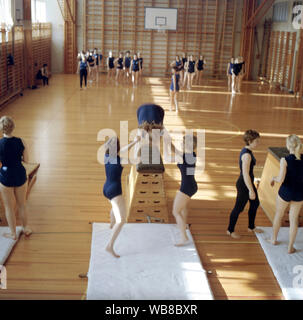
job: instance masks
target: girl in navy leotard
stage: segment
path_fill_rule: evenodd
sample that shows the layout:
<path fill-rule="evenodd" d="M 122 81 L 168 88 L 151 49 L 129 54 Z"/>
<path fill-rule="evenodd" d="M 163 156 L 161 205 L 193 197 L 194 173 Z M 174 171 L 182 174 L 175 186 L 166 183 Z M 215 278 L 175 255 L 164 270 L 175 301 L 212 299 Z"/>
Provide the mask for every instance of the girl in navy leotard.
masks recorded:
<path fill-rule="evenodd" d="M 237 78 L 236 89 L 237 92 L 241 92 L 241 90 L 243 79 L 245 75 L 245 63 L 243 59 L 243 57 L 239 57 L 238 60 L 238 64 L 239 74 Z"/>
<path fill-rule="evenodd" d="M 195 179 L 196 155 L 195 151 L 197 147 L 197 137 L 188 135 L 183 137 L 183 143 L 185 152 L 180 152 L 173 144 L 172 149 L 182 160 L 178 163 L 178 167 L 181 173 L 181 186 L 175 197 L 173 207 L 173 214 L 176 220 L 178 226 L 181 233 L 181 241 L 176 244 L 176 246 L 181 246 L 186 245 L 189 239 L 186 232 L 186 228 L 188 211 L 188 204 L 190 200 L 197 191 L 198 190 L 197 183 Z"/>
<path fill-rule="evenodd" d="M 124 61 L 123 54 L 122 51 L 119 55 L 119 59 L 118 57 L 115 61 L 116 69 L 116 81 L 118 82 L 119 80 L 123 74 L 123 63 Z"/>
<path fill-rule="evenodd" d="M 227 65 L 227 71 L 226 69 L 228 81 L 228 90 L 231 91 L 232 91 L 232 74 L 233 76 L 232 70 L 234 66 L 234 58 L 232 57 L 230 61 Z"/>
<path fill-rule="evenodd" d="M 114 71 L 115 73 L 114 67 L 115 69 L 115 63 L 114 65 L 115 58 L 113 56 L 112 51 L 109 52 L 109 57 L 107 59 L 108 76 L 108 78 L 113 78 L 114 76 Z"/>
<path fill-rule="evenodd" d="M 95 48 L 93 54 L 93 55 L 95 59 L 95 65 L 94 72 L 97 83 L 99 80 L 99 65 L 101 64 L 100 55 L 98 54 L 98 50 L 99 49 Z"/>
<path fill-rule="evenodd" d="M 130 79 L 131 71 L 131 67 L 130 69 L 131 63 L 130 51 L 127 51 L 125 56 L 124 59 L 124 73 L 127 80 Z"/>
<path fill-rule="evenodd" d="M 143 70 L 143 59 L 141 55 L 141 52 L 138 52 L 138 59 L 140 63 L 139 78 L 142 78 Z"/>
<path fill-rule="evenodd" d="M 193 55 L 190 55 L 189 59 L 186 64 L 185 67 L 186 72 L 187 88 L 190 90 L 192 87 L 193 79 L 195 75 L 196 69 L 196 61 L 193 60 Z M 184 84 L 185 86 L 185 83 Z"/>
<path fill-rule="evenodd" d="M 233 94 L 241 91 L 242 81 L 245 74 L 245 64 L 242 57 L 239 57 L 235 59 L 235 60 L 231 70 L 232 70 L 232 92 Z"/>
<path fill-rule="evenodd" d="M 138 81 L 140 69 L 140 62 L 137 55 L 138 54 L 134 54 L 134 57 L 131 63 L 132 77 L 132 81 L 134 86 L 136 86 L 138 85 Z"/>
<path fill-rule="evenodd" d="M 202 78 L 204 69 L 204 64 L 205 66 L 206 62 L 203 55 L 200 55 L 197 65 L 197 69 L 198 75 L 197 80 L 197 84 L 200 84 L 200 82 Z"/>
<path fill-rule="evenodd" d="M 183 71 L 182 86 L 183 87 L 185 86 L 187 75 L 187 71 L 185 67 L 186 67 L 186 63 L 188 62 L 188 59 L 185 53 L 182 53 L 182 62 L 184 70 Z"/>
<path fill-rule="evenodd" d="M 178 71 L 179 70 L 177 66 L 176 66 L 172 68 L 172 76 L 170 89 L 170 93 L 171 107 L 170 111 L 172 111 L 173 107 L 173 103 L 175 103 L 176 112 L 178 112 L 178 95 L 180 88 L 179 81 L 180 83 L 180 75 Z"/>
<path fill-rule="evenodd" d="M 280 164 L 280 173 L 278 177 L 272 177 L 271 186 L 274 186 L 275 182 L 282 183 L 279 190 L 276 203 L 277 204 L 275 217 L 273 224 L 273 230 L 272 237 L 270 241 L 273 245 L 277 245 L 277 237 L 285 211 L 289 205 L 290 207 L 289 214 L 290 226 L 288 250 L 289 255 L 293 253 L 297 250 L 293 246 L 295 241 L 298 228 L 298 220 L 300 211 L 303 205 L 303 156 L 302 154 L 303 150 L 301 141 L 296 135 L 292 135 L 287 138 L 287 148 L 291 154 L 285 158 L 282 158 Z"/>
<path fill-rule="evenodd" d="M 83 79 L 85 83 L 85 90 L 87 87 L 87 80 L 88 72 L 89 68 L 90 68 L 85 55 L 86 54 L 82 53 L 81 52 L 79 60 L 77 73 L 80 74 L 80 90 L 82 90 L 83 83 Z"/>
<path fill-rule="evenodd" d="M 260 137 L 259 133 L 253 130 L 249 130 L 245 132 L 244 139 L 246 146 L 241 151 L 239 159 L 240 175 L 236 183 L 237 193 L 236 203 L 230 215 L 229 224 L 227 234 L 236 239 L 238 239 L 241 237 L 234 231 L 239 215 L 244 209 L 248 201 L 250 202 L 250 207 L 248 212 L 249 220 L 248 231 L 260 233 L 261 231 L 255 227 L 255 221 L 256 213 L 260 203 L 259 202 L 257 190 L 254 184 L 254 175 L 253 170 L 256 163 L 256 160 L 253 154 L 252 150 L 256 148 L 259 142 Z"/>
<path fill-rule="evenodd" d="M 96 63 L 95 57 L 93 53 L 94 52 L 89 52 L 89 57 L 88 55 L 87 61 L 89 65 L 89 71 L 88 75 L 89 83 L 91 83 L 96 80 L 96 75 L 95 71 Z"/>
<path fill-rule="evenodd" d="M 126 221 L 126 211 L 125 202 L 122 194 L 121 177 L 123 169 L 121 165 L 121 160 L 119 155 L 120 151 L 120 145 L 118 137 L 111 137 L 105 144 L 105 157 L 104 159 L 106 175 L 106 181 L 103 187 L 103 194 L 111 203 L 112 208 L 110 214 L 111 222 L 110 226 L 113 230 L 111 238 L 109 242 L 105 249 L 115 257 L 119 257 L 114 250 L 114 244 L 122 228 Z M 133 142 L 122 149 L 121 152 L 122 153 L 126 151 L 136 144 L 140 140 L 137 136 Z"/>
<path fill-rule="evenodd" d="M 16 202 L 19 215 L 22 221 L 23 231 L 28 237 L 32 232 L 27 223 L 26 203 L 27 183 L 27 178 L 26 171 L 21 161 L 28 162 L 28 155 L 25 143 L 22 139 L 11 136 L 15 126 L 13 120 L 9 117 L 5 116 L 0 119 L 0 130 L 3 134 L 3 137 L 0 141 L 0 159 L 2 166 L 0 170 L 0 190 L 4 205 L 6 218 L 11 232 L 4 234 L 4 237 L 15 240 L 17 239 L 16 230 L 15 201 Z"/>
<path fill-rule="evenodd" d="M 172 68 L 177 67 L 178 70 L 177 70 L 180 76 L 180 85 L 183 86 L 184 71 L 184 67 L 182 59 L 180 59 L 179 55 L 176 55 L 175 61 L 172 62 L 171 65 Z"/>

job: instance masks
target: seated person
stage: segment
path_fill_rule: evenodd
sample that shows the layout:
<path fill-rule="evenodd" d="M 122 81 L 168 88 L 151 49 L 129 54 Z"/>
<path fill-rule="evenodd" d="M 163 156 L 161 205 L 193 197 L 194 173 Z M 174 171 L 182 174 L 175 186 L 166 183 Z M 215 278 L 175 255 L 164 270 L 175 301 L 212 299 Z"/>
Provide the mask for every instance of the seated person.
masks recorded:
<path fill-rule="evenodd" d="M 46 64 L 45 63 L 41 69 L 41 73 L 43 82 L 43 86 L 45 86 L 47 84 L 48 86 L 49 82 L 49 78 L 48 65 Z"/>

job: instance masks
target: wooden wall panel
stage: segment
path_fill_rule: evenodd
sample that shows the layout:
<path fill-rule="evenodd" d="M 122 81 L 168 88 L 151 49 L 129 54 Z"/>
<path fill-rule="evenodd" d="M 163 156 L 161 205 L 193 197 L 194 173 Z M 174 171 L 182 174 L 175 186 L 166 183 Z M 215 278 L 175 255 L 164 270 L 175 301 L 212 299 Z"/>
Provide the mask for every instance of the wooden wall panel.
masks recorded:
<path fill-rule="evenodd" d="M 284 88 L 291 89 L 291 82 L 293 75 L 293 67 L 295 51 L 296 39 L 296 32 L 288 32 L 272 31 L 270 35 L 269 51 L 268 56 L 266 77 L 268 81 L 281 84 Z"/>
<path fill-rule="evenodd" d="M 294 92 L 297 97 L 301 99 L 302 99 L 303 95 L 303 31 L 301 28 L 299 35 L 299 44 L 298 51 L 296 59 L 295 75 L 294 80 Z"/>
<path fill-rule="evenodd" d="M 24 35 L 22 27 L 16 27 L 9 32 L 2 28 L 1 31 L 0 56 L 0 105 L 4 103 L 9 99 L 15 95 L 21 92 L 24 88 L 25 83 L 24 76 L 25 75 L 24 68 Z M 14 65 L 8 66 L 7 63 L 7 57 L 10 53 L 13 57 L 14 61 Z"/>
<path fill-rule="evenodd" d="M 21 93 L 23 89 L 27 87 L 29 82 L 32 85 L 36 84 L 36 77 L 38 70 L 42 67 L 44 63 L 48 64 L 50 71 L 51 69 L 51 24 L 47 23 L 41 24 L 33 24 L 31 32 L 31 44 L 29 49 L 32 57 L 32 62 L 28 63 L 26 68 L 25 61 L 25 30 L 21 27 L 16 27 L 9 32 L 5 28 L 1 28 L 0 51 L 0 106 L 7 102 L 11 98 Z M 10 53 L 14 59 L 14 65 L 10 66 L 7 66 L 7 57 Z M 26 80 L 26 74 L 27 78 L 28 82 Z"/>
<path fill-rule="evenodd" d="M 164 76 L 170 72 L 169 63 L 174 60 L 176 54 L 181 55 L 183 51 L 188 54 L 192 54 L 197 58 L 203 53 L 207 62 L 205 73 L 215 77 L 224 77 L 226 72 L 226 64 L 233 55 L 235 34 L 234 29 L 236 16 L 235 12 L 237 0 L 224 0 L 224 6 L 221 0 L 148 0 L 87 0 L 83 19 L 85 28 L 84 47 L 77 50 L 98 48 L 106 58 L 111 49 L 115 57 L 122 51 L 141 52 L 144 59 L 144 74 L 151 76 Z M 144 29 L 144 7 L 153 7 L 178 8 L 178 24 L 177 31 L 170 31 L 163 33 Z"/>
<path fill-rule="evenodd" d="M 77 46 L 77 23 L 76 25 L 77 17 L 77 4 L 76 0 L 57 0 L 60 9 L 64 20 L 64 72 L 68 74 L 72 74 L 76 72 L 78 67 Z M 83 42 L 86 42 L 86 5 L 84 5 L 83 16 L 83 21 L 82 19 L 83 27 Z"/>

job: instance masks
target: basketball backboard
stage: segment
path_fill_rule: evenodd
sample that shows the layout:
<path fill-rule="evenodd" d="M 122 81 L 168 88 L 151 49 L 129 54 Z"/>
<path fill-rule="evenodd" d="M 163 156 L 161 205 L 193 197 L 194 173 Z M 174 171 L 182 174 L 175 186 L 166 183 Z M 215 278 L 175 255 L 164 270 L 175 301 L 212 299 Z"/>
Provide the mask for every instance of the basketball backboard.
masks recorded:
<path fill-rule="evenodd" d="M 178 9 L 172 8 L 149 7 L 145 7 L 145 29 L 150 30 L 171 30 L 176 31 L 177 29 L 177 25 Z"/>

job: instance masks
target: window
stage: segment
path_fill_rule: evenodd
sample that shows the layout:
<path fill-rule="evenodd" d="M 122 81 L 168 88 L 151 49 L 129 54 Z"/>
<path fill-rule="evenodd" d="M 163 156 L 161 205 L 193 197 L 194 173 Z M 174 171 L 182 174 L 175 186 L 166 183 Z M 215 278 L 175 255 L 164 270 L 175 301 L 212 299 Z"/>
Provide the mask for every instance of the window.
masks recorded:
<path fill-rule="evenodd" d="M 37 23 L 41 23 L 46 22 L 46 1 L 44 0 L 31 0 L 32 14 L 32 22 Z"/>
<path fill-rule="evenodd" d="M 281 2 L 276 4 L 275 4 L 273 8 L 273 22 L 288 22 L 289 9 L 288 4 L 290 3 L 286 2 Z"/>
<path fill-rule="evenodd" d="M 12 13 L 11 8 L 11 1 L 4 0 L 0 0 L 0 24 L 4 24 L 7 28 L 11 28 L 13 25 Z"/>

